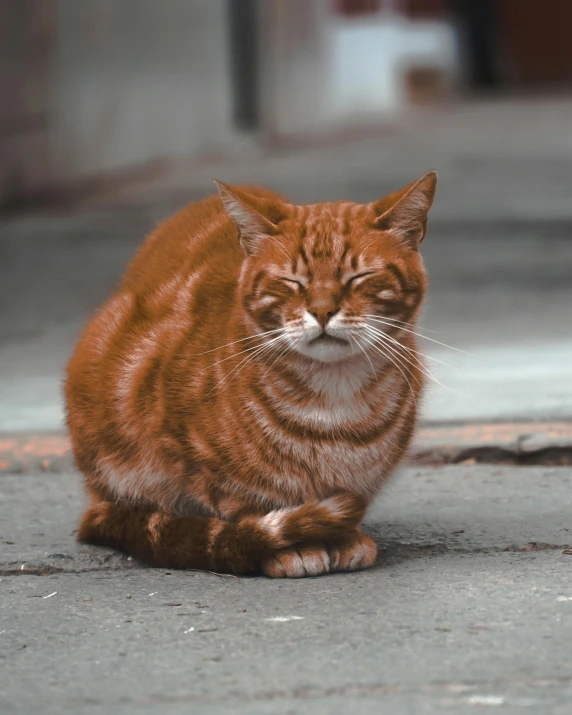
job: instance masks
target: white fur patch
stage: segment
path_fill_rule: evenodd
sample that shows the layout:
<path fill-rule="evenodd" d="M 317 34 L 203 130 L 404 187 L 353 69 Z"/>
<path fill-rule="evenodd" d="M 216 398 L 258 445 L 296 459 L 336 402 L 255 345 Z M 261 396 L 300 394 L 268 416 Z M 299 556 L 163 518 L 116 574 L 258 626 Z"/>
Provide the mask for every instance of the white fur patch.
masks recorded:
<path fill-rule="evenodd" d="M 348 570 L 355 570 L 365 565 L 369 565 L 371 562 L 372 550 L 370 545 L 362 543 L 355 548 L 350 559 L 348 566 Z"/>
<path fill-rule="evenodd" d="M 195 287 L 203 271 L 197 271 L 190 274 L 179 286 L 173 306 L 177 313 L 184 314 L 186 318 L 189 314 L 189 305 L 193 295 Z"/>
<path fill-rule="evenodd" d="M 317 393 L 329 398 L 332 404 L 346 404 L 355 397 L 372 376 L 371 368 L 366 361 L 358 365 L 350 365 L 343 363 L 322 364 L 313 369 L 305 378 L 311 388 Z"/>
<path fill-rule="evenodd" d="M 331 498 L 324 500 L 319 503 L 319 506 L 327 509 L 332 516 L 337 517 L 341 517 L 343 513 L 338 501 L 335 497 L 331 497 Z"/>
<path fill-rule="evenodd" d="M 302 550 L 301 554 L 303 565 L 306 575 L 312 576 L 313 575 L 318 575 L 330 571 L 330 560 L 328 552 L 324 549 L 317 553 L 309 553 Z"/>
<path fill-rule="evenodd" d="M 256 301 L 256 307 L 259 308 L 266 307 L 279 302 L 279 299 L 275 296 L 271 295 L 267 295 L 260 298 Z"/>
<path fill-rule="evenodd" d="M 285 508 L 283 509 L 275 510 L 258 519 L 258 525 L 273 537 L 276 537 L 280 535 L 283 524 L 287 516 L 289 516 L 296 508 Z"/>
<path fill-rule="evenodd" d="M 93 343 L 93 346 L 100 356 L 104 355 L 110 342 L 117 332 L 122 328 L 124 321 L 128 314 L 132 310 L 134 303 L 134 295 L 130 292 L 123 292 L 112 299 L 101 311 L 97 319 L 98 331 Z"/>
<path fill-rule="evenodd" d="M 321 330 L 320 324 L 316 318 L 307 310 L 304 310 L 302 317 L 302 325 L 305 332 L 311 332 L 316 334 L 316 336 L 320 334 Z"/>
<path fill-rule="evenodd" d="M 100 474 L 105 478 L 108 488 L 119 498 L 136 501 L 141 498 L 148 497 L 149 491 L 154 489 L 166 482 L 166 478 L 164 474 L 150 464 L 142 464 L 140 468 L 134 469 L 127 469 L 114 466 L 109 458 L 99 459 L 98 466 Z"/>
<path fill-rule="evenodd" d="M 304 408 L 287 406 L 285 411 L 300 424 L 311 426 L 322 426 L 328 428 L 337 428 L 343 426 L 349 427 L 353 424 L 359 424 L 368 416 L 369 411 L 365 405 L 357 405 L 343 406 L 335 408 L 324 408 L 314 407 Z"/>

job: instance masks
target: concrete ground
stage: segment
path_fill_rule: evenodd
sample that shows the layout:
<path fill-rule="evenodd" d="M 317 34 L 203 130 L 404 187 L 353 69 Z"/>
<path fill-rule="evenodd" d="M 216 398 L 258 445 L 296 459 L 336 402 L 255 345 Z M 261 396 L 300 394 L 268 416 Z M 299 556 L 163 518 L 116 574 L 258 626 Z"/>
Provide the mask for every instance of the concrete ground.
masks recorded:
<path fill-rule="evenodd" d="M 320 147 L 296 147 L 185 166 L 158 180 L 65 210 L 42 211 L 0 220 L 0 711 L 10 713 L 188 713 L 406 715 L 477 712 L 567 714 L 572 710 L 572 467 L 572 449 L 572 241 L 572 101 L 482 103 L 424 112 L 385 132 Z M 369 514 L 367 528 L 381 548 L 373 570 L 293 582 L 150 569 L 109 550 L 77 545 L 72 536 L 84 501 L 62 429 L 61 382 L 63 367 L 83 322 L 110 291 L 145 232 L 176 207 L 211 190 L 213 178 L 267 184 L 301 202 L 347 197 L 365 202 L 405 184 L 432 167 L 440 172 L 440 187 L 423 250 L 432 283 L 423 326 L 427 336 L 471 353 L 454 352 L 426 339 L 426 352 L 448 363 L 433 369 L 443 385 L 429 391 L 416 451 L 419 463 L 461 462 L 453 467 L 404 467 Z M 479 460 L 536 463 L 534 467 L 474 463 Z"/>
<path fill-rule="evenodd" d="M 355 715 L 488 712 L 568 715 L 572 701 L 572 468 L 458 466 L 439 469 L 406 469 L 394 481 L 369 515 L 366 528 L 381 546 L 377 565 L 369 571 L 290 581 L 233 577 L 145 568 L 106 549 L 76 545 L 72 535 L 82 500 L 75 474 L 2 476 L 0 615 L 0 657 L 2 677 L 0 708 L 3 713 L 143 713 L 324 714 Z"/>

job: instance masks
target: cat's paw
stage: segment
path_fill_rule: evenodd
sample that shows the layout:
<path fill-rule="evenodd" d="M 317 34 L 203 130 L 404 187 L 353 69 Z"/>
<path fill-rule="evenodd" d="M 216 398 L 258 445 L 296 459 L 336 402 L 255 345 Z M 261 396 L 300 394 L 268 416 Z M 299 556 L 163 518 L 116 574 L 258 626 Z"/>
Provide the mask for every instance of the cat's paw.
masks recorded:
<path fill-rule="evenodd" d="M 261 566 L 262 572 L 266 575 L 273 578 L 298 578 L 321 575 L 330 571 L 330 555 L 323 545 L 317 545 L 299 544 L 298 546 L 290 547 L 276 552 L 262 561 Z"/>
<path fill-rule="evenodd" d="M 353 571 L 371 567 L 375 562 L 377 551 L 377 547 L 374 541 L 369 537 L 361 533 L 356 533 L 353 537 L 328 544 L 328 548 L 331 572 L 348 571 Z"/>

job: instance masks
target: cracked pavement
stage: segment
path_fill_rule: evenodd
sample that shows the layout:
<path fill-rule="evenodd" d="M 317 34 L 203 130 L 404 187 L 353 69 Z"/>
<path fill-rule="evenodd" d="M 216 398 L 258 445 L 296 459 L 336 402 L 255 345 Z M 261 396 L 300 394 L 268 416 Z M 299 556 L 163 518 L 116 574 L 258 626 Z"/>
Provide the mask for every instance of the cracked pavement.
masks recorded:
<path fill-rule="evenodd" d="M 568 467 L 512 467 L 463 465 L 438 468 L 407 468 L 395 477 L 369 513 L 366 528 L 380 546 L 378 562 L 371 571 L 287 581 L 151 569 L 107 549 L 78 545 L 72 537 L 83 500 L 79 478 L 73 474 L 2 475 L 0 592 L 1 614 L 0 666 L 3 672 L 2 713 L 44 713 L 234 713 L 255 714 L 374 713 L 472 713 L 488 707 L 502 713 L 569 713 L 572 696 L 572 507 L 572 469 Z"/>

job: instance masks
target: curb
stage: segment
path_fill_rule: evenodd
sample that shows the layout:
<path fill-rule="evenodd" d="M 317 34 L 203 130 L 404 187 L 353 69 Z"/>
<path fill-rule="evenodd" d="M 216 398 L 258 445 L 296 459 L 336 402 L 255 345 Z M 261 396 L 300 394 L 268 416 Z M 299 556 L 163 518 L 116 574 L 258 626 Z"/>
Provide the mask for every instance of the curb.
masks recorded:
<path fill-rule="evenodd" d="M 549 423 L 530 422 L 526 423 L 492 423 L 446 426 L 425 426 L 420 428 L 409 454 L 409 463 L 420 466 L 439 466 L 447 464 L 471 464 L 478 463 L 501 464 L 519 464 L 572 465 L 572 423 L 559 422 Z M 0 474 L 60 473 L 74 470 L 69 438 L 63 433 L 51 434 L 0 435 Z"/>
<path fill-rule="evenodd" d="M 422 427 L 419 431 L 410 454 L 410 459 L 414 464 L 438 466 L 444 464 L 475 463 L 537 465 L 572 465 L 572 423 L 560 422 L 547 423 L 531 422 L 529 423 L 490 423 L 448 426 Z"/>

